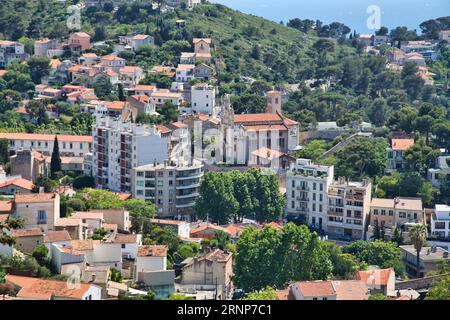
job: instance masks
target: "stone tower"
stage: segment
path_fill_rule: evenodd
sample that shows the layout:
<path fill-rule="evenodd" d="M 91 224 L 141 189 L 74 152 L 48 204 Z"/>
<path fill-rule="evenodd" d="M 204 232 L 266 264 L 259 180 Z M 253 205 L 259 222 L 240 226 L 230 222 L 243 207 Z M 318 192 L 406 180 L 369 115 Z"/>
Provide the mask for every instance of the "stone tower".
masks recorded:
<path fill-rule="evenodd" d="M 276 90 L 271 90 L 273 91 L 268 91 L 266 94 L 267 103 L 266 110 L 267 113 L 280 113 L 281 115 L 281 104 L 282 96 L 281 92 Z"/>

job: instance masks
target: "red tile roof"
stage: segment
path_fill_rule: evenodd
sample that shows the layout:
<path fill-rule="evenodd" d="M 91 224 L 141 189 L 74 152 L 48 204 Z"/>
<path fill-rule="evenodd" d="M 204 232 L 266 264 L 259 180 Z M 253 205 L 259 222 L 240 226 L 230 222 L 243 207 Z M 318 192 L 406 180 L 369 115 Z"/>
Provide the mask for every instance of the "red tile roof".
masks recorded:
<path fill-rule="evenodd" d="M 14 201 L 0 201 L 0 213 L 10 213 L 12 210 Z"/>
<path fill-rule="evenodd" d="M 394 150 L 405 151 L 407 150 L 414 145 L 414 139 L 392 139 L 392 149 Z"/>
<path fill-rule="evenodd" d="M 71 241 L 71 237 L 67 230 L 62 230 L 58 231 L 48 231 L 45 233 L 44 240 L 45 243 L 49 243 L 65 241 Z"/>
<path fill-rule="evenodd" d="M 21 178 L 17 178 L 0 184 L 0 188 L 3 188 L 9 186 L 14 186 L 31 191 L 32 189 L 33 191 L 34 184 L 30 181 L 26 179 Z"/>
<path fill-rule="evenodd" d="M 381 285 L 385 286 L 388 284 L 389 280 L 394 273 L 394 269 L 392 268 L 388 268 L 386 269 L 378 269 L 374 270 L 360 271 L 355 275 L 355 279 L 364 281 L 367 285 Z"/>
<path fill-rule="evenodd" d="M 336 292 L 331 281 L 305 281 L 301 282 L 298 282 L 294 284 L 304 297 L 320 297 L 318 296 L 324 297 L 335 296 Z"/>
<path fill-rule="evenodd" d="M 12 237 L 16 238 L 25 237 L 39 236 L 43 235 L 43 233 L 41 229 L 37 228 L 32 228 L 34 229 L 13 229 L 11 232 Z"/>
<path fill-rule="evenodd" d="M 138 249 L 137 256 L 140 257 L 151 257 L 149 256 L 158 257 L 166 257 L 167 255 L 168 247 L 164 245 L 148 245 L 144 246 L 140 246 Z"/>
<path fill-rule="evenodd" d="M 81 299 L 90 288 L 91 284 L 80 283 L 77 287 L 72 289 L 68 288 L 66 281 L 61 281 L 49 280 L 38 278 L 26 277 L 11 275 L 6 275 L 5 279 L 7 283 L 10 283 L 17 287 L 21 288 L 16 296 L 31 299 L 51 299 L 55 297 L 60 298 Z"/>
<path fill-rule="evenodd" d="M 49 202 L 53 202 L 56 195 L 55 193 L 33 193 L 29 194 L 15 194 L 15 200 L 14 198 L 15 203 L 21 204 L 22 203 L 28 203 Z"/>
<path fill-rule="evenodd" d="M 18 133 L 0 133 L 0 139 L 19 140 L 47 141 L 54 141 L 55 135 L 51 134 L 40 134 Z M 92 136 L 67 135 L 56 135 L 58 139 L 59 142 L 83 142 L 92 143 Z"/>

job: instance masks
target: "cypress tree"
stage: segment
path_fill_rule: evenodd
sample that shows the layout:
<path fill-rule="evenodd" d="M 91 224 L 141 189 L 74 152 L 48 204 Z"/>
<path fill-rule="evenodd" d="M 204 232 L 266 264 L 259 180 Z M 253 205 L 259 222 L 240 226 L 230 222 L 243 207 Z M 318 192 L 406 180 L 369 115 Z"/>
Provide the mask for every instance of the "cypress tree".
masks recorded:
<path fill-rule="evenodd" d="M 56 178 L 56 174 L 61 171 L 61 160 L 59 150 L 59 146 L 57 136 L 55 136 L 53 150 L 51 158 L 50 169 L 51 176 L 54 180 Z"/>

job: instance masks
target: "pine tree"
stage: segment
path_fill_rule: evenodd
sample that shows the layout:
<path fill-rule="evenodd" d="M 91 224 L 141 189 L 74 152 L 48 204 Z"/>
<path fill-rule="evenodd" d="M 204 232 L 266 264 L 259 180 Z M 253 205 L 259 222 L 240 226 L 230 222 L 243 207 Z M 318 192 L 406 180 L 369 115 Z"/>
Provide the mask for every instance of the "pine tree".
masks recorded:
<path fill-rule="evenodd" d="M 50 166 L 50 171 L 52 179 L 55 179 L 57 175 L 58 172 L 61 172 L 61 160 L 59 150 L 59 146 L 57 136 L 55 136 L 54 144 L 53 149 Z"/>
<path fill-rule="evenodd" d="M 381 236 L 380 228 L 379 226 L 378 219 L 375 219 L 373 229 L 373 234 L 371 238 L 373 239 L 371 240 L 379 240 Z"/>

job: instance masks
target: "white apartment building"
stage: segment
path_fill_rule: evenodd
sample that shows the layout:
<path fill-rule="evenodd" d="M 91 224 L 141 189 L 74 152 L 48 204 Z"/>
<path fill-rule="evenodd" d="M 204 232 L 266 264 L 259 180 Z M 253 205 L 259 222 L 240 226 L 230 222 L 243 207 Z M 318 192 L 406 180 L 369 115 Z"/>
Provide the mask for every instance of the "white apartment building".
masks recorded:
<path fill-rule="evenodd" d="M 194 79 L 194 73 L 195 65 L 193 64 L 179 64 L 176 70 L 176 82 L 188 82 Z"/>
<path fill-rule="evenodd" d="M 404 158 L 406 151 L 414 145 L 414 139 L 404 138 L 393 138 L 391 142 L 391 146 L 387 148 L 387 161 L 386 172 L 391 172 L 396 170 L 398 171 L 402 171 L 406 168 L 407 164 Z"/>
<path fill-rule="evenodd" d="M 297 159 L 286 175 L 287 205 L 287 215 L 296 217 L 314 227 L 327 232 L 328 226 L 328 219 L 327 215 L 328 209 L 328 189 L 333 181 L 334 173 L 334 166 L 329 166 L 315 165 L 308 159 Z"/>
<path fill-rule="evenodd" d="M 200 181 L 203 176 L 203 165 L 197 161 L 192 164 L 186 163 L 169 163 L 167 161 L 162 164 L 150 164 L 134 168 L 132 178 L 132 192 L 133 198 L 154 202 L 157 207 L 157 214 L 161 217 L 174 217 L 178 219 L 182 218 L 189 220 L 192 213 L 195 202 L 199 194 Z"/>
<path fill-rule="evenodd" d="M 151 100 L 154 105 L 156 110 L 163 107 L 166 102 L 169 102 L 175 106 L 179 108 L 181 105 L 183 101 L 183 97 L 182 93 L 174 92 L 169 91 L 171 90 L 165 89 L 159 89 L 151 93 Z"/>
<path fill-rule="evenodd" d="M 0 139 L 7 139 L 9 142 L 9 151 L 17 151 L 20 149 L 33 149 L 45 155 L 51 155 L 55 138 L 55 135 L 48 134 L 9 133 L 0 133 Z M 92 144 L 92 136 L 62 135 L 56 135 L 58 139 L 59 149 L 61 156 L 70 156 L 81 157 L 85 154 L 91 152 Z"/>
<path fill-rule="evenodd" d="M 18 42 L 4 40 L 0 40 L 0 68 L 4 68 L 12 61 L 16 60 L 20 61 L 24 60 L 29 56 L 25 53 L 25 49 L 24 45 Z"/>
<path fill-rule="evenodd" d="M 191 87 L 191 107 L 193 113 L 200 113 L 208 115 L 213 115 L 215 108 L 215 101 L 216 91 L 214 86 L 203 83 L 199 83 Z"/>
<path fill-rule="evenodd" d="M 437 188 L 446 183 L 450 183 L 450 156 L 441 156 L 436 159 L 436 163 L 435 168 L 432 168 L 428 169 L 428 173 L 427 175 L 428 179 L 433 186 Z"/>
<path fill-rule="evenodd" d="M 364 240 L 366 228 L 369 220 L 371 200 L 371 191 L 372 185 L 370 181 L 364 180 L 361 182 L 354 182 L 346 181 L 345 178 L 339 178 L 330 185 L 328 191 L 328 232 L 329 236 L 354 240 Z"/>
<path fill-rule="evenodd" d="M 93 166 L 94 176 L 98 185 L 114 191 L 131 192 L 131 176 L 133 168 L 147 164 L 157 162 L 163 163 L 169 156 L 171 131 L 163 132 L 158 126 L 137 125 L 129 121 L 125 122 L 119 119 L 108 117 L 97 117 L 96 122 L 93 126 L 94 162 Z"/>
<path fill-rule="evenodd" d="M 436 204 L 435 207 L 435 212 L 431 216 L 431 231 L 432 235 L 445 239 L 450 237 L 450 206 L 446 205 L 440 205 Z"/>
<path fill-rule="evenodd" d="M 134 51 L 138 51 L 142 46 L 147 45 L 154 45 L 154 39 L 152 36 L 144 34 L 136 34 L 138 35 L 130 36 L 120 36 L 119 39 L 120 43 L 124 44 L 125 46 L 126 44 L 125 49 L 129 49 Z"/>

